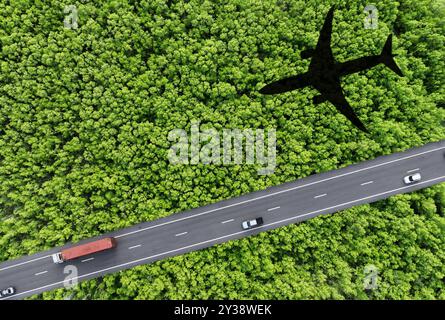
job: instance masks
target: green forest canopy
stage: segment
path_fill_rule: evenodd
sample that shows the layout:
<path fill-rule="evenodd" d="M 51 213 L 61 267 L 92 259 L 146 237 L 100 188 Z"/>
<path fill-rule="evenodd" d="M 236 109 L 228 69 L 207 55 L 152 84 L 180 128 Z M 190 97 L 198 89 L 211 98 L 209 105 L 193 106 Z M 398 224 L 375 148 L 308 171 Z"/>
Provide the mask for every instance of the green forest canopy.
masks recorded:
<path fill-rule="evenodd" d="M 325 15 L 334 1 L 253 1 L 243 0 L 207 1 L 121 0 L 99 1 L 34 1 L 13 0 L 0 3 L 0 260 L 4 261 L 60 245 L 267 187 L 445 138 L 445 74 L 445 41 L 444 6 L 442 1 L 412 0 L 378 4 L 378 29 L 363 28 L 365 0 L 339 4 L 335 13 L 332 42 L 334 56 L 340 61 L 380 52 L 388 33 L 394 33 L 393 49 L 405 77 L 400 78 L 383 66 L 342 78 L 345 95 L 371 134 L 359 132 L 327 102 L 314 107 L 311 99 L 317 93 L 311 88 L 269 97 L 257 93 L 266 83 L 305 71 L 310 61 L 300 59 L 300 51 L 315 46 Z M 418 191 L 268 232 L 85 282 L 71 292 L 61 289 L 39 295 L 45 299 L 77 298 L 104 299 L 198 299 L 220 298 L 245 299 L 356 299 L 445 298 L 445 184 Z M 259 176 L 255 165 L 229 166 L 214 165 L 172 166 L 167 160 L 169 130 L 188 127 L 195 118 L 216 128 L 277 128 L 277 167 L 273 175 Z M 372 264 L 379 269 L 379 287 L 374 290 L 363 290 L 364 267 Z M 78 29 L 64 28 L 65 5 L 75 5 L 78 11 Z"/>

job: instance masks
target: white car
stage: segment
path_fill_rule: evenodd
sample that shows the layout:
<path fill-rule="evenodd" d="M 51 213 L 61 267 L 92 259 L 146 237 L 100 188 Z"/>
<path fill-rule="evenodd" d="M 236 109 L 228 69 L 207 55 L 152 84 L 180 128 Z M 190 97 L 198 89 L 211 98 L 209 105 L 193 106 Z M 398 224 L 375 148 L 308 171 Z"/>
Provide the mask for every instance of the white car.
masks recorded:
<path fill-rule="evenodd" d="M 421 180 L 421 176 L 420 173 L 418 173 L 404 177 L 404 182 L 405 184 L 409 184 L 420 181 Z"/>
<path fill-rule="evenodd" d="M 263 220 L 262 217 L 260 217 L 255 219 L 242 222 L 242 228 L 245 230 L 260 226 L 261 225 L 263 224 Z"/>
<path fill-rule="evenodd" d="M 0 298 L 7 297 L 13 295 L 15 292 L 15 288 L 13 287 L 8 287 L 8 288 L 1 290 L 0 291 Z"/>

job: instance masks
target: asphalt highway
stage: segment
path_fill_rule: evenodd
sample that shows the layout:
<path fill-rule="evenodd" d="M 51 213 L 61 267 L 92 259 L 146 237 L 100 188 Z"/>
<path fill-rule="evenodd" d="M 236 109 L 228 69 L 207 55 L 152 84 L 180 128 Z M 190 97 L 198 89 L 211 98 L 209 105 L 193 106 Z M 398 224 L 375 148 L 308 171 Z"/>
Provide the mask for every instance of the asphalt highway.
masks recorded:
<path fill-rule="evenodd" d="M 73 281 L 82 281 L 144 264 L 208 247 L 220 243 L 256 234 L 260 232 L 299 222 L 324 214 L 336 212 L 350 207 L 383 199 L 397 194 L 415 191 L 432 185 L 445 182 L 445 140 L 402 152 L 380 157 L 336 170 L 322 173 L 288 183 L 170 216 L 165 218 L 140 224 L 79 242 L 84 243 L 105 237 L 112 236 L 116 238 L 118 244 L 116 248 L 61 264 L 53 264 L 51 254 L 74 245 L 70 244 L 0 264 L 0 289 L 13 286 L 17 289 L 16 294 L 5 299 L 19 299 L 69 284 Z M 241 224 L 244 220 L 262 217 L 265 224 L 253 230 L 243 230 Z M 404 184 L 402 177 L 419 172 L 422 177 L 421 181 L 408 185 Z M 77 267 L 77 274 L 72 272 L 71 265 Z"/>

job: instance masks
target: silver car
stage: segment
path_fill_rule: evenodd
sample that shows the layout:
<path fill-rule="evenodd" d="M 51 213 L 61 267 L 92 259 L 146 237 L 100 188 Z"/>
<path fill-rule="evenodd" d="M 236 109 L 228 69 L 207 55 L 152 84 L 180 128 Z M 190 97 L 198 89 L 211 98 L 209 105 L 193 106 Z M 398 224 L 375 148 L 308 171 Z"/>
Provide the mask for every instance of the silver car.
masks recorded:
<path fill-rule="evenodd" d="M 263 218 L 261 217 L 255 219 L 242 222 L 242 228 L 245 230 L 257 227 L 262 225 L 263 223 Z"/>

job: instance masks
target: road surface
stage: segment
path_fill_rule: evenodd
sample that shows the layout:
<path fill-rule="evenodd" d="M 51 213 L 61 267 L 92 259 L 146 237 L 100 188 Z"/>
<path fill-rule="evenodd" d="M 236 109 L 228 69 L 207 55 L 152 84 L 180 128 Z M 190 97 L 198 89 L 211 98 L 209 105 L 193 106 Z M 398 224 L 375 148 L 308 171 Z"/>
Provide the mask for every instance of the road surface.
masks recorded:
<path fill-rule="evenodd" d="M 16 294 L 5 299 L 18 299 L 64 286 L 65 278 L 74 276 L 72 266 L 77 267 L 77 277 L 70 280 L 82 281 L 132 267 L 211 246 L 220 243 L 256 234 L 260 232 L 309 219 L 319 215 L 333 213 L 350 207 L 383 199 L 396 194 L 410 192 L 436 184 L 445 182 L 445 140 L 403 152 L 381 157 L 343 168 L 315 175 L 302 179 L 181 213 L 157 220 L 140 224 L 78 243 L 83 243 L 107 236 L 114 236 L 118 243 L 117 248 L 88 256 L 74 261 L 56 265 L 52 261 L 51 254 L 73 245 L 68 245 L 0 264 L 0 288 L 14 286 L 17 290 Z M 254 230 L 242 230 L 241 222 L 261 216 L 264 220 L 264 225 Z M 417 172 L 422 174 L 422 181 L 409 185 L 403 184 L 403 177 Z"/>

